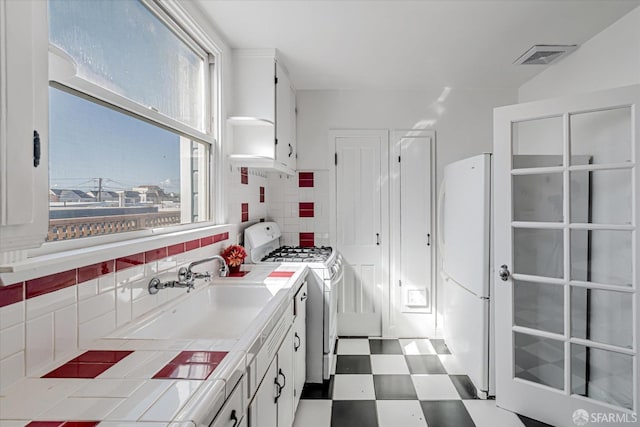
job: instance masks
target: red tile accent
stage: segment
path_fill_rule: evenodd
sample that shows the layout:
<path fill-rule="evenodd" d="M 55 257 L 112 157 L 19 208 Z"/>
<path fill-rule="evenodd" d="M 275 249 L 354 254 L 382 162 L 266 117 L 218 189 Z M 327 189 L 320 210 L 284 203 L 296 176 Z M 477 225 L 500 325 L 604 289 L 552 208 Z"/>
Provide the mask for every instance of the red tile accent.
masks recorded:
<path fill-rule="evenodd" d="M 214 243 L 216 243 L 225 240 L 224 238 L 224 234 L 222 233 L 220 233 L 213 236 L 213 238 Z"/>
<path fill-rule="evenodd" d="M 200 247 L 204 247 L 210 245 L 214 243 L 214 236 L 206 236 L 208 237 L 201 238 L 200 241 Z"/>
<path fill-rule="evenodd" d="M 229 233 L 227 232 L 221 234 L 223 235 L 222 240 L 228 240 L 229 238 Z"/>
<path fill-rule="evenodd" d="M 0 286 L 0 307 L 8 306 L 17 302 L 24 300 L 24 282 L 6 286 Z"/>
<path fill-rule="evenodd" d="M 68 363 L 57 368 L 43 376 L 42 378 L 95 378 L 111 367 L 113 366 L 113 364 L 103 363 Z"/>
<path fill-rule="evenodd" d="M 183 379 L 204 380 L 208 378 L 217 365 L 203 364 L 169 364 L 164 367 L 151 378 L 156 379 Z"/>
<path fill-rule="evenodd" d="M 314 203 L 312 202 L 300 202 L 299 205 L 299 217 L 314 217 Z"/>
<path fill-rule="evenodd" d="M 241 176 L 241 184 L 248 184 L 248 168 L 246 167 L 242 167 L 240 168 Z"/>
<path fill-rule="evenodd" d="M 110 260 L 78 268 L 78 283 L 82 283 L 96 278 L 102 275 L 106 275 L 115 271 L 115 260 Z"/>
<path fill-rule="evenodd" d="M 165 247 L 161 247 L 163 248 L 160 248 L 148 251 L 145 252 L 145 263 L 147 263 L 155 261 L 159 259 L 166 258 L 167 256 L 167 248 Z"/>
<path fill-rule="evenodd" d="M 188 251 L 195 249 L 200 248 L 200 239 L 194 239 L 196 240 L 192 240 L 185 243 L 185 250 Z"/>
<path fill-rule="evenodd" d="M 125 351 L 103 350 L 90 350 L 77 357 L 67 363 L 107 363 L 114 364 L 118 362 L 134 352 L 132 351 Z"/>
<path fill-rule="evenodd" d="M 179 254 L 185 252 L 185 243 L 182 243 L 178 244 L 172 245 L 167 248 L 167 252 L 168 256 L 171 256 Z"/>
<path fill-rule="evenodd" d="M 314 235 L 314 233 L 310 232 L 302 232 L 300 233 L 299 234 L 299 245 L 304 247 L 308 247 L 315 246 Z"/>
<path fill-rule="evenodd" d="M 314 173 L 312 172 L 299 172 L 299 187 L 314 187 Z"/>
<path fill-rule="evenodd" d="M 296 272 L 288 271 L 274 271 L 270 273 L 268 277 L 271 278 L 288 278 L 292 277 L 295 273 Z"/>
<path fill-rule="evenodd" d="M 228 352 L 194 351 L 183 351 L 151 378 L 157 379 L 207 379 L 216 367 L 223 359 Z"/>
<path fill-rule="evenodd" d="M 243 222 L 247 222 L 249 219 L 249 204 L 247 203 L 242 203 L 241 206 L 241 214 L 242 216 L 241 221 Z"/>
<path fill-rule="evenodd" d="M 259 199 L 260 203 L 264 203 L 265 201 L 265 188 L 261 186 L 260 188 L 259 186 Z"/>
<path fill-rule="evenodd" d="M 201 364 L 201 363 L 208 364 L 219 364 L 227 354 L 226 352 L 202 351 L 183 351 L 171 361 L 170 364 L 188 364 L 192 363 Z"/>
<path fill-rule="evenodd" d="M 144 253 L 138 253 L 116 259 L 116 271 L 120 271 L 135 266 L 144 264 Z"/>
<path fill-rule="evenodd" d="M 94 378 L 102 373 L 133 352 L 134 351 L 90 350 L 75 358 L 61 366 L 46 374 L 41 378 Z"/>
<path fill-rule="evenodd" d="M 53 292 L 76 284 L 76 269 L 66 271 L 38 278 L 26 281 L 25 283 L 26 287 L 26 297 L 27 299 Z"/>

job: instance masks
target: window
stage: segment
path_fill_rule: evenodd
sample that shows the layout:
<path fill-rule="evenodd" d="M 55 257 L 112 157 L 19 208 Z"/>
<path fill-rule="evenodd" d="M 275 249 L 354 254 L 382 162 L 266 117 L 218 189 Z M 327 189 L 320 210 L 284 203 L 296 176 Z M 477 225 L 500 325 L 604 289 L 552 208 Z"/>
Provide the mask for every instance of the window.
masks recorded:
<path fill-rule="evenodd" d="M 49 196 L 50 216 L 48 242 L 212 221 L 210 185 L 214 136 L 210 117 L 214 105 L 212 93 L 213 57 L 192 39 L 154 3 L 136 0 L 95 0 L 89 1 L 49 0 L 50 78 Z"/>

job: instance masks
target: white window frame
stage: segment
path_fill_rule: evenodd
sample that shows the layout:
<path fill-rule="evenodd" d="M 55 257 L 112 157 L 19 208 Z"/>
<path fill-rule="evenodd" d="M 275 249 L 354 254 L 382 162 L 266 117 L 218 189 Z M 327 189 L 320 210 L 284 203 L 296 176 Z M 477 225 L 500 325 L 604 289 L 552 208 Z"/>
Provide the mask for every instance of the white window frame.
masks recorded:
<path fill-rule="evenodd" d="M 202 182 L 208 182 L 208 191 L 206 191 L 208 220 L 195 223 L 183 224 L 167 227 L 140 230 L 60 241 L 46 242 L 40 247 L 29 251 L 29 258 L 120 242 L 124 244 L 148 237 L 199 230 L 222 224 L 216 219 L 223 219 L 221 182 L 223 165 L 220 145 L 221 137 L 220 114 L 221 108 L 221 78 L 219 70 L 223 52 L 208 36 L 176 0 L 139 0 L 159 19 L 195 52 L 204 60 L 203 78 L 205 92 L 203 118 L 204 132 L 198 130 L 158 112 L 143 106 L 123 96 L 110 91 L 77 76 L 73 59 L 55 45 L 49 44 L 49 81 L 50 85 L 122 113 L 126 114 L 204 144 L 208 144 L 208 171 Z"/>

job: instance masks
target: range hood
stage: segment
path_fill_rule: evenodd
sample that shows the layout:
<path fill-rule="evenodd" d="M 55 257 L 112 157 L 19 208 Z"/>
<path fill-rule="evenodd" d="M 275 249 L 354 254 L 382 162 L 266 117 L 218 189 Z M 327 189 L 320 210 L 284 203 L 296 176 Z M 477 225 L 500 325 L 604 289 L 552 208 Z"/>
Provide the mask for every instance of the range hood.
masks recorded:
<path fill-rule="evenodd" d="M 275 127 L 273 121 L 267 119 L 242 116 L 235 116 L 227 118 L 227 134 L 233 143 L 232 152 L 228 157 L 231 164 L 240 167 L 244 167 L 294 175 L 295 171 L 280 161 L 276 160 Z"/>
<path fill-rule="evenodd" d="M 262 170 L 287 174 L 288 175 L 294 175 L 295 171 L 284 164 L 275 160 L 271 157 L 253 155 L 237 154 L 228 155 L 229 162 L 233 165 L 239 167 L 247 167 Z"/>

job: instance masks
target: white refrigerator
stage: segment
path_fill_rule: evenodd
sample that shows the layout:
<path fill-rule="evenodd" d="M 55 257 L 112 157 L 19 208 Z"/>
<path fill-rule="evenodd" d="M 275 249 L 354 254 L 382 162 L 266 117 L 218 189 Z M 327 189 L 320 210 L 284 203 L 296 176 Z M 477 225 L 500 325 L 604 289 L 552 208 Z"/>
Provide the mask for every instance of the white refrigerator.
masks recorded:
<path fill-rule="evenodd" d="M 480 397 L 494 395 L 492 316 L 491 288 L 492 284 L 491 264 L 492 260 L 491 229 L 491 154 L 487 153 L 449 164 L 445 167 L 440 196 L 439 241 L 441 254 L 444 296 L 443 330 L 445 342 L 464 373 L 468 375 L 475 386 Z"/>

